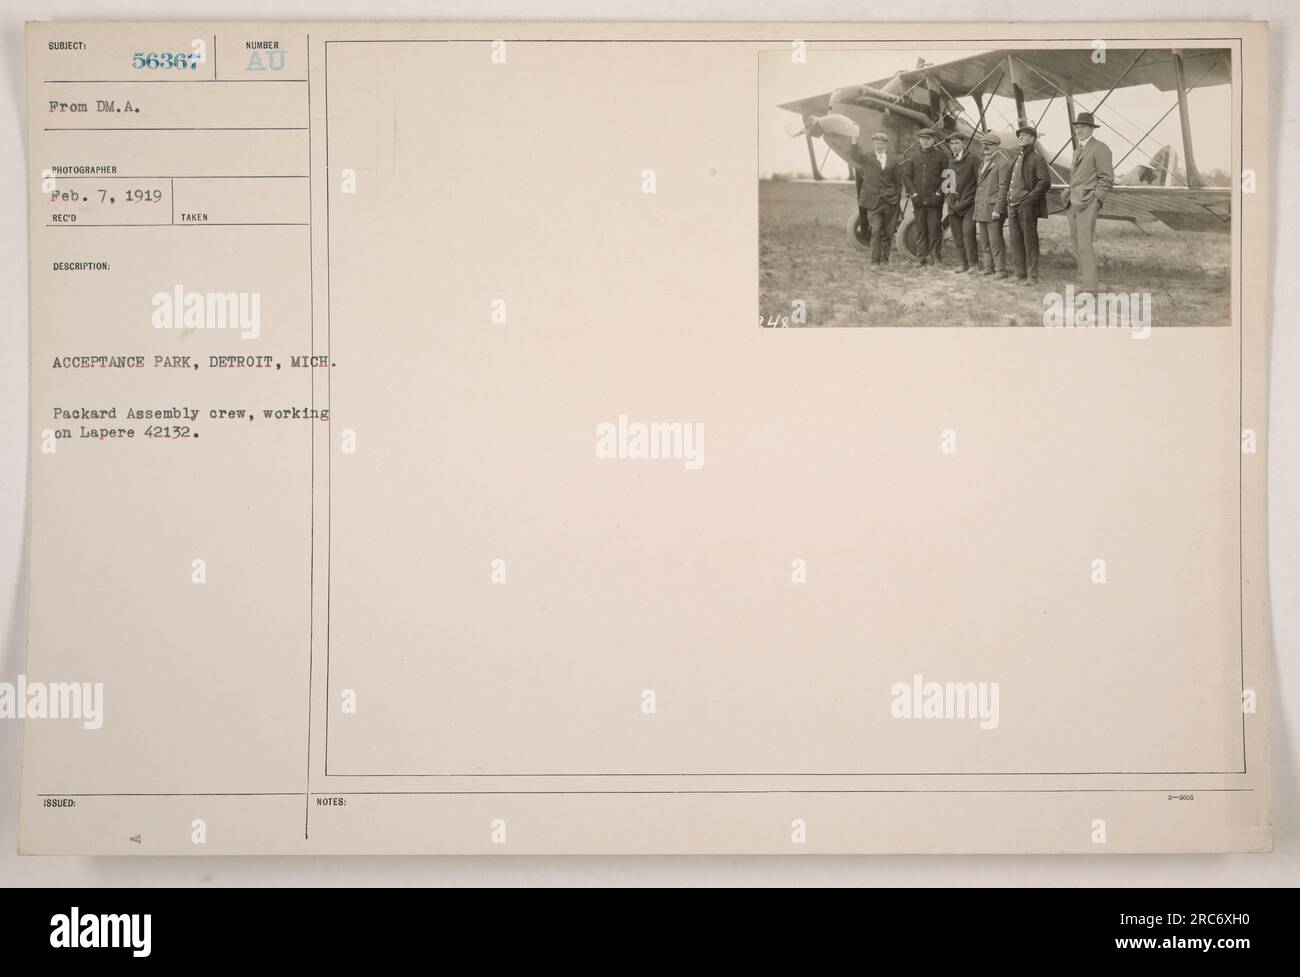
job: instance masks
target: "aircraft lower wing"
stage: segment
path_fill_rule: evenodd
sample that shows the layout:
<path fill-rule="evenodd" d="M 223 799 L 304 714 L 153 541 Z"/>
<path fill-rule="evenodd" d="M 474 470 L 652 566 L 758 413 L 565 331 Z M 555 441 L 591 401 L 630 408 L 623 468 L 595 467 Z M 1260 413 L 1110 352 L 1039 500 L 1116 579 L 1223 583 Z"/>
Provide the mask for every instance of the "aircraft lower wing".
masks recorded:
<path fill-rule="evenodd" d="M 821 179 L 807 178 L 798 178 L 788 182 L 807 184 L 813 184 L 819 186 L 831 187 L 856 198 L 857 194 L 856 184 L 854 180 Z"/>
<path fill-rule="evenodd" d="M 1140 224 L 1160 222 L 1177 231 L 1190 230 L 1229 233 L 1231 228 L 1231 189 L 1224 187 L 1196 188 L 1116 185 L 1108 194 L 1100 220 L 1122 220 Z M 792 181 L 834 188 L 856 199 L 855 181 L 849 180 L 817 180 L 804 178 Z M 1057 183 L 1052 188 L 1049 206 L 1049 214 L 1063 213 L 1068 187 Z"/>
<path fill-rule="evenodd" d="M 1099 218 L 1144 223 L 1160 222 L 1177 231 L 1190 230 L 1229 233 L 1231 226 L 1231 189 L 1226 187 L 1197 188 L 1141 186 L 1114 186 L 1107 197 Z M 1057 213 L 1063 209 L 1068 188 L 1054 184 L 1050 212 Z"/>

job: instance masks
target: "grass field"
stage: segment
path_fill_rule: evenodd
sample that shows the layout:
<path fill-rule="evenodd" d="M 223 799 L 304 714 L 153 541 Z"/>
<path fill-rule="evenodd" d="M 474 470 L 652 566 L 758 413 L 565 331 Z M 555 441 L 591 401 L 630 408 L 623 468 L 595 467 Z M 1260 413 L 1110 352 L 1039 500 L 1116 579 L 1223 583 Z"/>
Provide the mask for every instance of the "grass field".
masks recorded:
<path fill-rule="evenodd" d="M 873 269 L 867 255 L 850 247 L 845 224 L 855 209 L 854 198 L 830 186 L 764 180 L 760 182 L 760 311 L 765 317 L 789 315 L 793 300 L 806 302 L 808 326 L 1042 326 L 1044 292 L 1063 292 L 1076 274 L 1067 218 L 1060 214 L 1039 222 L 1041 244 L 1040 283 L 1037 289 L 948 272 L 959 264 L 950 239 L 944 241 L 944 271 L 925 270 L 895 251 L 889 266 Z M 1174 232 L 1162 226 L 1150 232 L 1121 221 L 1098 221 L 1097 246 L 1102 290 L 1118 292 L 1151 292 L 1151 326 L 1226 326 L 1230 324 L 1230 236 L 1201 232 Z"/>

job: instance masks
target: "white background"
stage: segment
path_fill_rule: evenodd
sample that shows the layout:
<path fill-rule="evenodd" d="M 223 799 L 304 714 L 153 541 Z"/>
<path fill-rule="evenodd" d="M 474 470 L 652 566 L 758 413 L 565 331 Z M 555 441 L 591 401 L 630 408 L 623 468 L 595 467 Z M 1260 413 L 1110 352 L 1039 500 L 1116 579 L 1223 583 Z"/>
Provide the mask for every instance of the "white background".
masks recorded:
<path fill-rule="evenodd" d="M 0 58 L 4 88 L 0 103 L 0 198 L 9 203 L 10 215 L 0 226 L 0 296 L 4 296 L 0 341 L 0 681 L 13 682 L 24 667 L 26 648 L 28 471 L 28 286 L 24 22 L 30 20 L 321 20 L 348 19 L 430 20 L 855 20 L 867 15 L 880 20 L 1094 20 L 1269 20 L 1271 55 L 1270 94 L 1275 210 L 1272 232 L 1272 351 L 1269 503 L 1274 685 L 1273 750 L 1276 850 L 1272 855 L 950 857 L 928 856 L 824 857 L 473 857 L 159 858 L 17 857 L 16 848 L 21 723 L 0 720 L 0 885 L 528 885 L 748 885 L 1275 885 L 1300 883 L 1300 802 L 1296 738 L 1300 723 L 1300 606 L 1297 562 L 1300 555 L 1300 333 L 1293 310 L 1300 299 L 1300 240 L 1286 232 L 1300 212 L 1289 174 L 1300 169 L 1299 78 L 1294 59 L 1300 58 L 1300 8 L 1288 0 L 1213 3 L 1202 0 L 1097 0 L 1083 8 L 1072 0 L 1041 0 L 1030 8 L 1022 2 L 929 0 L 925 5 L 895 4 L 895 16 L 881 16 L 880 6 L 842 0 L 784 0 L 759 4 L 709 0 L 634 2 L 345 2 L 126 0 L 119 2 L 9 2 L 0 15 Z"/>

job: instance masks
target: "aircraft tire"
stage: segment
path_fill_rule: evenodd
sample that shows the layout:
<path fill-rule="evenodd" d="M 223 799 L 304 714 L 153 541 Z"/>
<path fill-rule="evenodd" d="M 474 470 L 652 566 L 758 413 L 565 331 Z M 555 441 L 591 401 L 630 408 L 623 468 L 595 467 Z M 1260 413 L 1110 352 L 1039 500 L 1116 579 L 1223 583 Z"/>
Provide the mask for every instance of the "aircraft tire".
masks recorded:
<path fill-rule="evenodd" d="M 851 214 L 846 227 L 847 236 L 850 243 L 858 252 L 870 252 L 871 246 L 869 228 L 860 229 L 860 214 L 856 210 Z"/>
<path fill-rule="evenodd" d="M 897 251 L 913 261 L 919 260 L 916 250 L 916 231 L 914 214 L 909 212 L 903 219 L 898 229 L 895 242 Z"/>

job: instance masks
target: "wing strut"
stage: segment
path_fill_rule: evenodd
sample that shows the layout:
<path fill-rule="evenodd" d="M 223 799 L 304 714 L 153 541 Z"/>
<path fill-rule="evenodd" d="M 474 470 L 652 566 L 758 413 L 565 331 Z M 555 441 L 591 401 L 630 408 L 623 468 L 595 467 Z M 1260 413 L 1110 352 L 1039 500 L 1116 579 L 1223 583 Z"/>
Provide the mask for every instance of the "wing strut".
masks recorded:
<path fill-rule="evenodd" d="M 1111 87 L 1093 109 L 1094 117 L 1100 109 L 1111 95 L 1147 52 L 1147 49 L 1142 49 L 1116 80 Z M 1071 128 L 1070 141 L 1062 145 L 1061 149 L 1057 151 L 1049 162 L 1049 165 L 1057 159 L 1067 146 L 1074 146 L 1074 135 L 1073 128 Z M 1070 120 L 1073 124 L 1073 115 Z"/>
<path fill-rule="evenodd" d="M 1161 116 L 1139 139 L 1137 143 L 1131 143 L 1132 148 L 1113 166 L 1117 169 L 1125 161 L 1154 130 L 1176 107 L 1185 110 L 1186 88 L 1179 84 L 1179 100 L 1169 107 Z M 1194 189 L 1191 181 L 1193 172 L 1199 182 L 1198 187 L 1204 188 L 1208 184 L 1195 168 L 1194 162 L 1184 160 L 1184 164 L 1188 175 L 1185 184 L 1188 189 Z M 1196 86 L 1215 67 L 1217 62 L 1211 62 L 1210 66 L 1201 75 L 1196 82 Z M 1184 138 L 1186 146 L 1190 146 L 1188 127 L 1184 126 Z M 1182 77 L 1180 73 L 1178 79 L 1181 83 Z"/>
<path fill-rule="evenodd" d="M 1025 99 L 1023 90 L 1019 80 L 1020 76 L 1017 70 L 1018 59 L 1008 53 L 1007 58 L 1007 72 L 1011 82 L 1017 115 L 1017 126 L 1025 126 L 1028 122 L 1025 106 Z"/>
<path fill-rule="evenodd" d="M 811 134 L 805 130 L 805 138 L 809 155 L 812 171 L 813 179 L 819 181 L 824 179 L 817 162 Z"/>
<path fill-rule="evenodd" d="M 963 148 L 963 152 L 967 151 L 971 143 L 977 134 L 988 131 L 986 121 L 986 110 L 987 106 L 981 92 L 975 91 L 973 95 L 979 111 L 978 123 L 974 127 Z M 1000 73 L 998 78 L 994 83 L 991 89 L 995 91 L 1002 77 Z"/>
<path fill-rule="evenodd" d="M 1200 188 L 1206 186 L 1206 182 L 1198 170 L 1193 153 L 1192 133 L 1187 94 L 1184 63 L 1181 51 L 1174 51 L 1174 59 L 1181 130 L 1184 152 L 1184 163 L 1187 185 L 1192 188 Z"/>

